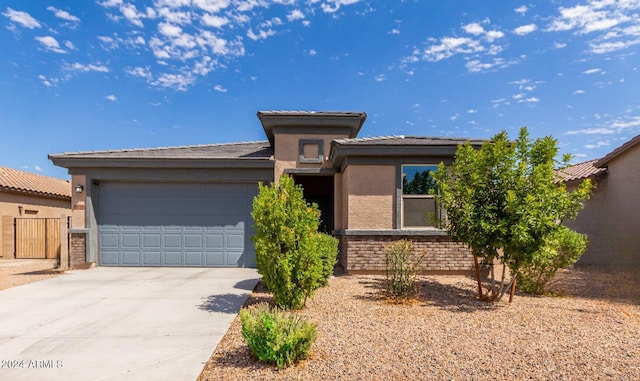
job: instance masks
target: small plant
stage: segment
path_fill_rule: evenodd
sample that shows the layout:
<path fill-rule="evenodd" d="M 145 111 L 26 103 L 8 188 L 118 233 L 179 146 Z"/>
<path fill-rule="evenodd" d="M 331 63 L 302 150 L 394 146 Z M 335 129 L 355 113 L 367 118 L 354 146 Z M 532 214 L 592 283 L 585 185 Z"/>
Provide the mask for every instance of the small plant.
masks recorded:
<path fill-rule="evenodd" d="M 241 332 L 249 348 L 259 361 L 274 364 L 281 369 L 291 365 L 297 360 L 307 357 L 311 347 L 317 336 L 316 326 L 303 318 L 292 313 L 276 308 L 271 309 L 267 303 L 261 303 L 239 311 L 242 326 Z"/>
<path fill-rule="evenodd" d="M 386 262 L 386 291 L 392 298 L 405 298 L 409 296 L 412 290 L 424 256 L 416 257 L 413 251 L 413 246 L 412 242 L 405 240 L 401 240 L 386 246 L 384 250 Z"/>
<path fill-rule="evenodd" d="M 562 228 L 548 239 L 546 243 L 541 249 L 539 254 L 531 264 L 520 269 L 518 273 L 518 288 L 523 292 L 542 295 L 547 291 L 547 286 L 556 273 L 558 269 L 565 268 L 575 263 L 585 251 L 587 246 L 587 240 L 586 235 L 581 234 L 567 228 Z"/>

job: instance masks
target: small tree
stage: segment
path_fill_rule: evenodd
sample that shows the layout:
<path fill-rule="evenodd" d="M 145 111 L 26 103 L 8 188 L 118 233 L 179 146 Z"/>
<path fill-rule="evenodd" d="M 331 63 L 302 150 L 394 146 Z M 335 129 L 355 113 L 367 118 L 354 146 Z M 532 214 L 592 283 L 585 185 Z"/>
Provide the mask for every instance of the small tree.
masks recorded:
<path fill-rule="evenodd" d="M 527 130 L 523 127 L 517 140 L 512 143 L 505 132 L 498 133 L 491 142 L 485 142 L 478 151 L 468 143 L 458 147 L 453 165 L 447 169 L 442 163 L 434 175 L 439 187 L 438 201 L 446 208 L 448 215 L 446 226 L 449 235 L 456 241 L 468 244 L 474 257 L 480 299 L 499 300 L 510 285 L 512 298 L 518 273 L 536 263 L 542 263 L 538 259 L 552 236 L 564 228 L 561 222 L 567 218 L 575 218 L 584 200 L 588 198 L 591 186 L 590 180 L 586 180 L 574 192 L 568 192 L 563 183 L 557 181 L 555 170 L 557 164 L 566 165 L 570 157 L 565 156 L 561 162 L 555 160 L 558 153 L 557 141 L 550 137 L 530 141 Z M 483 291 L 479 259 L 490 268 L 490 284 L 486 295 Z M 496 260 L 503 265 L 502 278 L 496 282 L 493 264 Z M 512 275 L 511 280 L 506 284 L 505 277 L 507 267 Z"/>
<path fill-rule="evenodd" d="M 255 247 L 258 272 L 262 275 L 266 287 L 274 296 L 274 303 L 281 308 L 290 309 L 299 309 L 304 307 L 306 300 L 318 288 L 326 285 L 336 263 L 337 247 L 337 239 L 318 232 L 320 212 L 315 204 L 308 204 L 304 199 L 302 189 L 299 185 L 295 185 L 293 179 L 288 176 L 282 176 L 278 184 L 272 184 L 271 186 L 259 185 L 259 194 L 254 198 L 252 216 L 254 220 L 256 233 L 252 238 Z"/>

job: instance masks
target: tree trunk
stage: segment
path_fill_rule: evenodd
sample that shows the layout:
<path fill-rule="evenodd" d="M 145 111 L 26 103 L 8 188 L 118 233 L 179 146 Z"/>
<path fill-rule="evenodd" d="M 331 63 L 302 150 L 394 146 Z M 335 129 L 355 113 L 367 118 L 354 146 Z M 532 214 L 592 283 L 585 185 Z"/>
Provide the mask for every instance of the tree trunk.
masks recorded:
<path fill-rule="evenodd" d="M 476 276 L 477 280 L 478 290 L 478 296 L 480 300 L 483 300 L 482 285 L 480 270 L 478 259 L 474 252 L 473 256 L 474 258 Z"/>
<path fill-rule="evenodd" d="M 514 278 L 512 283 L 510 292 L 509 303 L 512 303 L 515 292 L 517 281 L 517 275 L 514 275 Z"/>

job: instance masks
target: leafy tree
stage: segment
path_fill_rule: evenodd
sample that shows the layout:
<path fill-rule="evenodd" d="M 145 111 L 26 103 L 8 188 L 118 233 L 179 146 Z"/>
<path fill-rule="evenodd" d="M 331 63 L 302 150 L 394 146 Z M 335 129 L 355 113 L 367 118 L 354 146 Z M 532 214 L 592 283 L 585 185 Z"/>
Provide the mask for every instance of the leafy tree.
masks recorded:
<path fill-rule="evenodd" d="M 556 165 L 566 165 L 570 157 L 565 155 L 561 161 L 556 160 L 558 153 L 557 141 L 549 136 L 531 141 L 526 128 L 522 127 L 517 141 L 510 141 L 506 132 L 501 132 L 477 150 L 468 143 L 458 147 L 453 165 L 448 169 L 441 163 L 434 175 L 439 187 L 438 201 L 447 209 L 446 230 L 455 241 L 468 244 L 474 257 L 479 298 L 489 300 L 499 300 L 510 285 L 512 299 L 518 273 L 539 262 L 543 249 L 554 235 L 565 227 L 560 223 L 565 219 L 575 217 L 590 193 L 591 183 L 587 180 L 573 192 L 568 192 L 563 183 L 558 181 L 555 172 Z M 485 295 L 483 289 L 479 259 L 490 269 L 490 284 Z M 498 282 L 493 268 L 494 261 L 502 264 L 502 276 Z M 506 268 L 512 276 L 510 282 L 505 282 Z"/>
<path fill-rule="evenodd" d="M 259 184 L 259 194 L 254 198 L 252 216 L 254 220 L 256 233 L 252 238 L 255 247 L 258 272 L 262 275 L 266 287 L 274 296 L 274 301 L 277 306 L 287 309 L 299 309 L 304 307 L 306 300 L 318 288 L 326 285 L 335 265 L 338 245 L 336 238 L 318 232 L 320 212 L 315 204 L 309 204 L 304 200 L 301 186 L 294 184 L 294 180 L 288 176 L 282 176 L 278 184 L 267 186 Z"/>

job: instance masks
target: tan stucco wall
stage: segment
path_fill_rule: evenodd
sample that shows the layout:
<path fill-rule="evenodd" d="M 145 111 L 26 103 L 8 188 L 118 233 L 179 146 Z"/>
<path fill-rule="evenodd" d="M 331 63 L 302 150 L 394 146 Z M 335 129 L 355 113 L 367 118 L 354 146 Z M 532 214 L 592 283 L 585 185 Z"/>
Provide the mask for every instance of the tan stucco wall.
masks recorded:
<path fill-rule="evenodd" d="M 394 229 L 394 201 L 396 185 L 396 165 L 349 165 L 342 176 L 343 197 L 346 197 L 346 206 L 343 198 L 343 213 L 347 215 L 346 222 L 343 214 L 343 228 L 348 229 Z"/>
<path fill-rule="evenodd" d="M 86 219 L 85 215 L 86 199 L 86 195 L 88 187 L 86 183 L 86 176 L 82 175 L 72 175 L 72 186 L 80 185 L 84 185 L 84 191 L 80 193 L 72 192 L 72 201 L 71 199 L 72 214 L 71 229 L 79 229 L 86 228 Z"/>
<path fill-rule="evenodd" d="M 575 221 L 567 221 L 567 225 L 582 233 L 589 234 L 589 247 L 578 263 L 586 265 L 607 266 L 633 266 L 640 267 L 640 165 L 640 146 L 636 146 L 611 161 L 608 165 L 608 175 L 601 180 L 591 199 L 587 202 Z"/>
<path fill-rule="evenodd" d="M 21 217 L 26 218 L 60 218 L 63 216 L 70 216 L 70 202 L 64 200 L 32 195 L 0 191 L 0 214 L 3 218 L 0 219 L 0 257 L 8 258 L 13 257 L 13 219 Z M 28 211 L 37 211 L 37 214 L 28 214 Z M 20 214 L 19 206 L 23 208 Z"/>
<path fill-rule="evenodd" d="M 279 133 L 274 135 L 274 143 L 275 147 L 274 154 L 274 158 L 276 161 L 275 168 L 274 179 L 278 179 L 287 168 L 327 168 L 331 167 L 330 163 L 326 159 L 329 155 L 330 146 L 333 139 L 340 139 L 348 136 L 344 135 L 331 134 L 327 135 L 313 134 L 299 134 Z M 324 142 L 323 147 L 323 152 L 325 159 L 322 164 L 316 163 L 299 163 L 299 141 L 302 140 L 321 140 Z"/>

